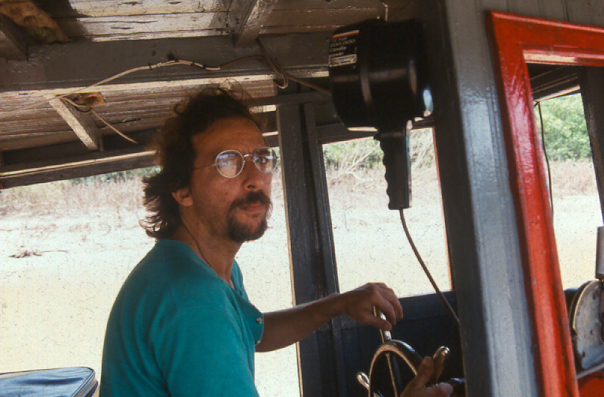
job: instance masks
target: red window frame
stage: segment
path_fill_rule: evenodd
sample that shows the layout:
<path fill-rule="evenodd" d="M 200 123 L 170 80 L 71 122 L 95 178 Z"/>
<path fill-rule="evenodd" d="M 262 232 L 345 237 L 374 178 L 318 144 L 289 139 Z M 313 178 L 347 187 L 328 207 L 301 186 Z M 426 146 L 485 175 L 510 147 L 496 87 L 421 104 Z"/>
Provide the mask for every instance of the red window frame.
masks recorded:
<path fill-rule="evenodd" d="M 501 112 L 507 152 L 512 192 L 516 208 L 527 296 L 534 338 L 535 369 L 541 396 L 554 397 L 579 396 L 566 304 L 561 280 L 550 205 L 543 163 L 543 155 L 533 108 L 533 101 L 527 63 L 558 64 L 584 66 L 604 66 L 604 29 L 492 11 L 487 15 L 487 25 L 490 35 L 500 95 Z M 587 391 L 582 388 L 583 396 Z"/>

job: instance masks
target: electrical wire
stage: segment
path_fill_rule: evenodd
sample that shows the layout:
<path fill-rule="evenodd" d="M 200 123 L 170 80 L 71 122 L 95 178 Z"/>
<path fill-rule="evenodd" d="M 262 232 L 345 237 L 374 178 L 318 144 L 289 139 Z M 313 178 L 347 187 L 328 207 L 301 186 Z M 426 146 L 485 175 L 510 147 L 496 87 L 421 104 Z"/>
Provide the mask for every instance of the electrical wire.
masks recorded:
<path fill-rule="evenodd" d="M 87 91 L 93 88 L 107 83 L 129 74 L 140 71 L 147 70 L 152 70 L 163 67 L 178 65 L 185 65 L 201 67 L 205 69 L 205 66 L 191 61 L 175 60 L 171 60 L 169 61 L 156 63 L 156 64 L 132 68 L 109 77 L 86 87 L 57 96 L 55 98 L 63 99 L 67 97 L 83 91 Z M 41 106 L 47 102 L 45 99 L 28 106 L 23 107 L 17 110 L 7 112 L 0 115 L 1 116 L 9 115 L 21 111 L 30 110 Z"/>
<path fill-rule="evenodd" d="M 252 60 L 262 60 L 266 61 L 273 71 L 283 79 L 284 83 L 280 85 L 276 83 L 278 87 L 283 89 L 288 86 L 288 81 L 291 80 L 331 96 L 329 91 L 317 85 L 295 77 L 285 71 L 282 66 L 270 58 L 268 53 L 258 37 L 257 42 L 263 54 L 262 56 L 258 55 L 242 57 L 225 63 L 218 66 L 210 66 L 195 62 L 186 60 L 179 60 L 177 59 L 144 66 L 135 67 L 119 73 L 97 82 L 86 87 L 57 96 L 56 98 L 63 98 L 83 91 L 87 91 L 93 88 L 110 82 L 127 75 L 140 71 L 151 70 L 178 65 L 182 65 L 191 66 L 210 71 L 220 71 L 241 62 Z M 0 117 L 13 114 L 21 111 L 30 110 L 41 106 L 47 102 L 45 99 L 29 106 L 22 107 L 16 110 L 7 112 L 0 114 Z"/>
<path fill-rule="evenodd" d="M 544 127 L 543 117 L 541 107 L 541 102 L 537 102 L 537 106 L 539 113 L 540 120 L 541 138 L 542 149 L 543 149 L 545 159 L 547 168 L 548 180 L 548 184 L 550 203 L 552 218 L 554 217 L 553 189 L 552 184 L 552 180 L 551 169 L 549 159 L 547 153 L 545 142 Z"/>
<path fill-rule="evenodd" d="M 61 98 L 61 100 L 66 102 L 70 104 L 75 107 L 75 109 L 82 113 L 91 113 L 93 114 L 108 127 L 121 136 L 127 140 L 140 146 L 140 143 L 133 139 L 129 137 L 124 133 L 120 131 L 103 118 L 93 107 L 79 104 L 67 97 Z"/>
<path fill-rule="evenodd" d="M 121 136 L 127 140 L 138 145 L 140 145 L 140 143 L 133 139 L 127 136 L 127 135 L 120 131 L 108 122 L 101 116 L 100 116 L 93 107 L 89 110 L 98 118 L 108 127 Z"/>
<path fill-rule="evenodd" d="M 283 89 L 287 88 L 289 83 L 288 80 L 288 75 L 282 67 L 270 58 L 270 57 L 259 37 L 257 36 L 256 41 L 265 59 L 271 68 L 274 72 L 282 77 L 283 81 L 282 85 L 275 83 L 279 88 Z"/>
<path fill-rule="evenodd" d="M 284 85 L 277 85 L 284 90 L 288 85 L 288 79 L 298 83 L 330 96 L 332 95 L 330 91 L 323 88 L 317 85 L 298 78 L 288 73 L 277 63 L 271 59 L 268 53 L 264 47 L 258 36 L 256 40 L 266 60 L 269 64 L 275 73 L 281 75 L 284 80 Z"/>
<path fill-rule="evenodd" d="M 59 99 L 70 104 L 77 110 L 82 113 L 89 113 L 91 110 L 90 106 L 79 104 L 69 98 L 65 97 Z"/>
<path fill-rule="evenodd" d="M 442 302 L 452 318 L 453 318 L 459 329 L 460 325 L 460 320 L 442 292 L 441 292 L 439 288 L 422 258 L 412 238 L 408 228 L 406 222 L 404 215 L 404 210 L 400 208 L 399 212 L 404 231 L 412 249 L 422 268 L 428 278 L 441 302 Z"/>
<path fill-rule="evenodd" d="M 330 91 L 312 83 L 296 78 L 285 71 L 282 66 L 272 59 L 259 38 L 256 41 L 263 55 L 248 56 L 229 61 L 218 66 L 210 66 L 191 61 L 175 59 L 146 66 L 135 67 L 119 73 L 81 89 L 63 94 L 56 97 L 69 103 L 81 112 L 86 113 L 90 112 L 96 116 L 100 121 L 119 135 L 131 142 L 139 144 L 136 140 L 132 139 L 105 120 L 102 116 L 91 107 L 85 107 L 73 101 L 67 97 L 82 91 L 87 91 L 95 87 L 105 84 L 132 73 L 146 70 L 150 70 L 177 65 L 183 65 L 195 67 L 210 71 L 220 71 L 241 62 L 252 60 L 262 60 L 266 61 L 275 74 L 283 79 L 283 84 L 275 83 L 280 89 L 286 89 L 291 80 L 323 93 L 327 95 L 331 95 Z M 44 100 L 25 107 L 0 114 L 0 118 L 19 112 L 36 108 L 48 102 Z"/>
<path fill-rule="evenodd" d="M 387 22 L 388 22 L 388 14 L 389 8 L 387 3 L 383 1 L 381 1 L 381 3 L 383 6 L 385 10 L 384 21 Z"/>

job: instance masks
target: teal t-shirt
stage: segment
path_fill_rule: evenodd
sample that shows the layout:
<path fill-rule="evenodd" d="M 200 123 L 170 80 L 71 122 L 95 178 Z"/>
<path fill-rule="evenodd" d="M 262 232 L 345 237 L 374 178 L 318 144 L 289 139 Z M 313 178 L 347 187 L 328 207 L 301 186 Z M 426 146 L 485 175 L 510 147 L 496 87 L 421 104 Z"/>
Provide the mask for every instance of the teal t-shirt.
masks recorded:
<path fill-rule="evenodd" d="M 118 294 L 109 317 L 104 344 L 100 392 L 101 397 L 233 396 L 250 397 L 258 395 L 254 383 L 254 350 L 263 333 L 263 316 L 249 301 L 243 286 L 242 276 L 236 261 L 232 269 L 233 289 L 225 282 L 184 243 L 171 240 L 159 240 L 154 247 L 130 274 Z"/>

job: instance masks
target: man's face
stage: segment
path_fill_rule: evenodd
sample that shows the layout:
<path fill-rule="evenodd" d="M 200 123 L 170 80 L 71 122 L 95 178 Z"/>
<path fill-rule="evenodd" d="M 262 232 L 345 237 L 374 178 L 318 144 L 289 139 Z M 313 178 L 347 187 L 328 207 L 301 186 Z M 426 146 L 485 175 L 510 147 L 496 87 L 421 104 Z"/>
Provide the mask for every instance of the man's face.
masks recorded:
<path fill-rule="evenodd" d="M 190 186 L 190 207 L 182 216 L 192 216 L 192 220 L 214 236 L 228 239 L 240 243 L 261 237 L 267 227 L 267 220 L 270 210 L 270 190 L 272 175 L 260 172 L 255 166 L 250 156 L 245 158 L 245 165 L 241 173 L 233 178 L 226 178 L 219 174 L 216 167 L 211 166 L 220 152 L 234 149 L 244 154 L 251 154 L 258 148 L 265 146 L 264 140 L 257 126 L 250 120 L 243 118 L 218 120 L 204 132 L 193 137 L 192 141 L 196 155 Z"/>

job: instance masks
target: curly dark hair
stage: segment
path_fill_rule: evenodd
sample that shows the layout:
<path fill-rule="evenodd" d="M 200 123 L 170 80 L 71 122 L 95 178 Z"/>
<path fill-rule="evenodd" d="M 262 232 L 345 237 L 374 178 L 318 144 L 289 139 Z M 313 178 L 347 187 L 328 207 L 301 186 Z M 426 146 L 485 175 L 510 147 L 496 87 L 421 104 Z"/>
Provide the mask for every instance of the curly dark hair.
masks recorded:
<path fill-rule="evenodd" d="M 195 153 L 192 143 L 192 137 L 205 131 L 215 122 L 222 119 L 245 118 L 252 120 L 260 128 L 262 123 L 242 101 L 248 97 L 243 91 L 237 93 L 221 88 L 207 88 L 186 102 L 177 104 L 174 109 L 176 116 L 167 120 L 163 128 L 154 140 L 153 146 L 156 151 L 156 161 L 162 169 L 156 174 L 144 179 L 144 205 L 151 214 L 140 223 L 149 236 L 160 239 L 172 236 L 182 222 L 180 217 L 178 204 L 171 194 L 176 191 L 189 185 L 195 158 Z"/>

